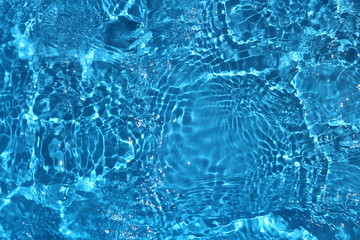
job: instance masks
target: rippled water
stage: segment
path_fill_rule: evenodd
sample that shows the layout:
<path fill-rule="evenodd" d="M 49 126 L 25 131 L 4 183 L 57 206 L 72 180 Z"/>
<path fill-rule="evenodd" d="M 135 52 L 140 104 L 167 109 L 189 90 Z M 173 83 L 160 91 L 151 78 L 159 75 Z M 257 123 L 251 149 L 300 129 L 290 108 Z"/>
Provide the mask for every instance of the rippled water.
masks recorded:
<path fill-rule="evenodd" d="M 360 239 L 360 233 L 360 149 L 360 69 L 359 65 L 360 5 L 359 0 L 258 0 L 192 0 L 54 0 L 0 0 L 0 235 L 2 239 L 293 239 Z"/>

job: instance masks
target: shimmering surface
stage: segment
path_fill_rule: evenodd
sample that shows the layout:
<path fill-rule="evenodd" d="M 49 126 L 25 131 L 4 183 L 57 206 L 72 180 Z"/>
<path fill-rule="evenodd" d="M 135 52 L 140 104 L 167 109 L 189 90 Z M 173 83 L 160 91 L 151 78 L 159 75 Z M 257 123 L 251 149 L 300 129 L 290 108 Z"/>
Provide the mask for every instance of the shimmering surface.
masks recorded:
<path fill-rule="evenodd" d="M 360 2 L 355 0 L 292 1 L 178 0 L 63 0 L 0 0 L 0 239 L 249 239 L 360 239 L 360 186 L 360 79 L 359 52 Z"/>

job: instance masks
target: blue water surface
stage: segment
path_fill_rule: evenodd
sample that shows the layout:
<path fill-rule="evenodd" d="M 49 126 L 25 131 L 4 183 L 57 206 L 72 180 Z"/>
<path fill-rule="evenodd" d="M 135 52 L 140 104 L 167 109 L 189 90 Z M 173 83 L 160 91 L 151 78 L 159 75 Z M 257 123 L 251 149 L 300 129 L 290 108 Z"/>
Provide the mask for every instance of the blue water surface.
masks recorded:
<path fill-rule="evenodd" d="M 108 240 L 133 239 L 215 239 L 286 239 L 329 240 L 360 239 L 360 0 L 0 0 L 0 240 L 33 239 L 37 240 L 78 239 Z"/>

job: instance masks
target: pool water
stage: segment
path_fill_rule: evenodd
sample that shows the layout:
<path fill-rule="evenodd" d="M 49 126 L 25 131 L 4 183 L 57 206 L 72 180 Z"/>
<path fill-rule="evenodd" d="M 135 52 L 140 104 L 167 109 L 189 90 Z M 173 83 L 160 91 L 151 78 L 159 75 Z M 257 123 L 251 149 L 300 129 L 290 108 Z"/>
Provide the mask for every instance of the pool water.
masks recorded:
<path fill-rule="evenodd" d="M 360 1 L 355 0 L 123 0 L 0 0 L 0 240 L 25 239 L 92 239 L 96 240 L 115 239 L 308 239 L 360 239 Z"/>

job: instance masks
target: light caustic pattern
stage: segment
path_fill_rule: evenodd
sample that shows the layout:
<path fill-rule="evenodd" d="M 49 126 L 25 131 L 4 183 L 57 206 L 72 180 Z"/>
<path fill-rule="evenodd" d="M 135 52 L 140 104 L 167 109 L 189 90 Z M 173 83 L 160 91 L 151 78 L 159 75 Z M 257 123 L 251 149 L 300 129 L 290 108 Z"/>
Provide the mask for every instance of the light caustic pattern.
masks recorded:
<path fill-rule="evenodd" d="M 63 0 L 2 0 L 0 7 L 0 239 L 279 239 L 360 239 L 359 217 L 360 143 L 360 79 L 359 54 L 360 2 L 351 0 L 262 1 L 238 0 L 181 1 L 177 0 Z"/>

